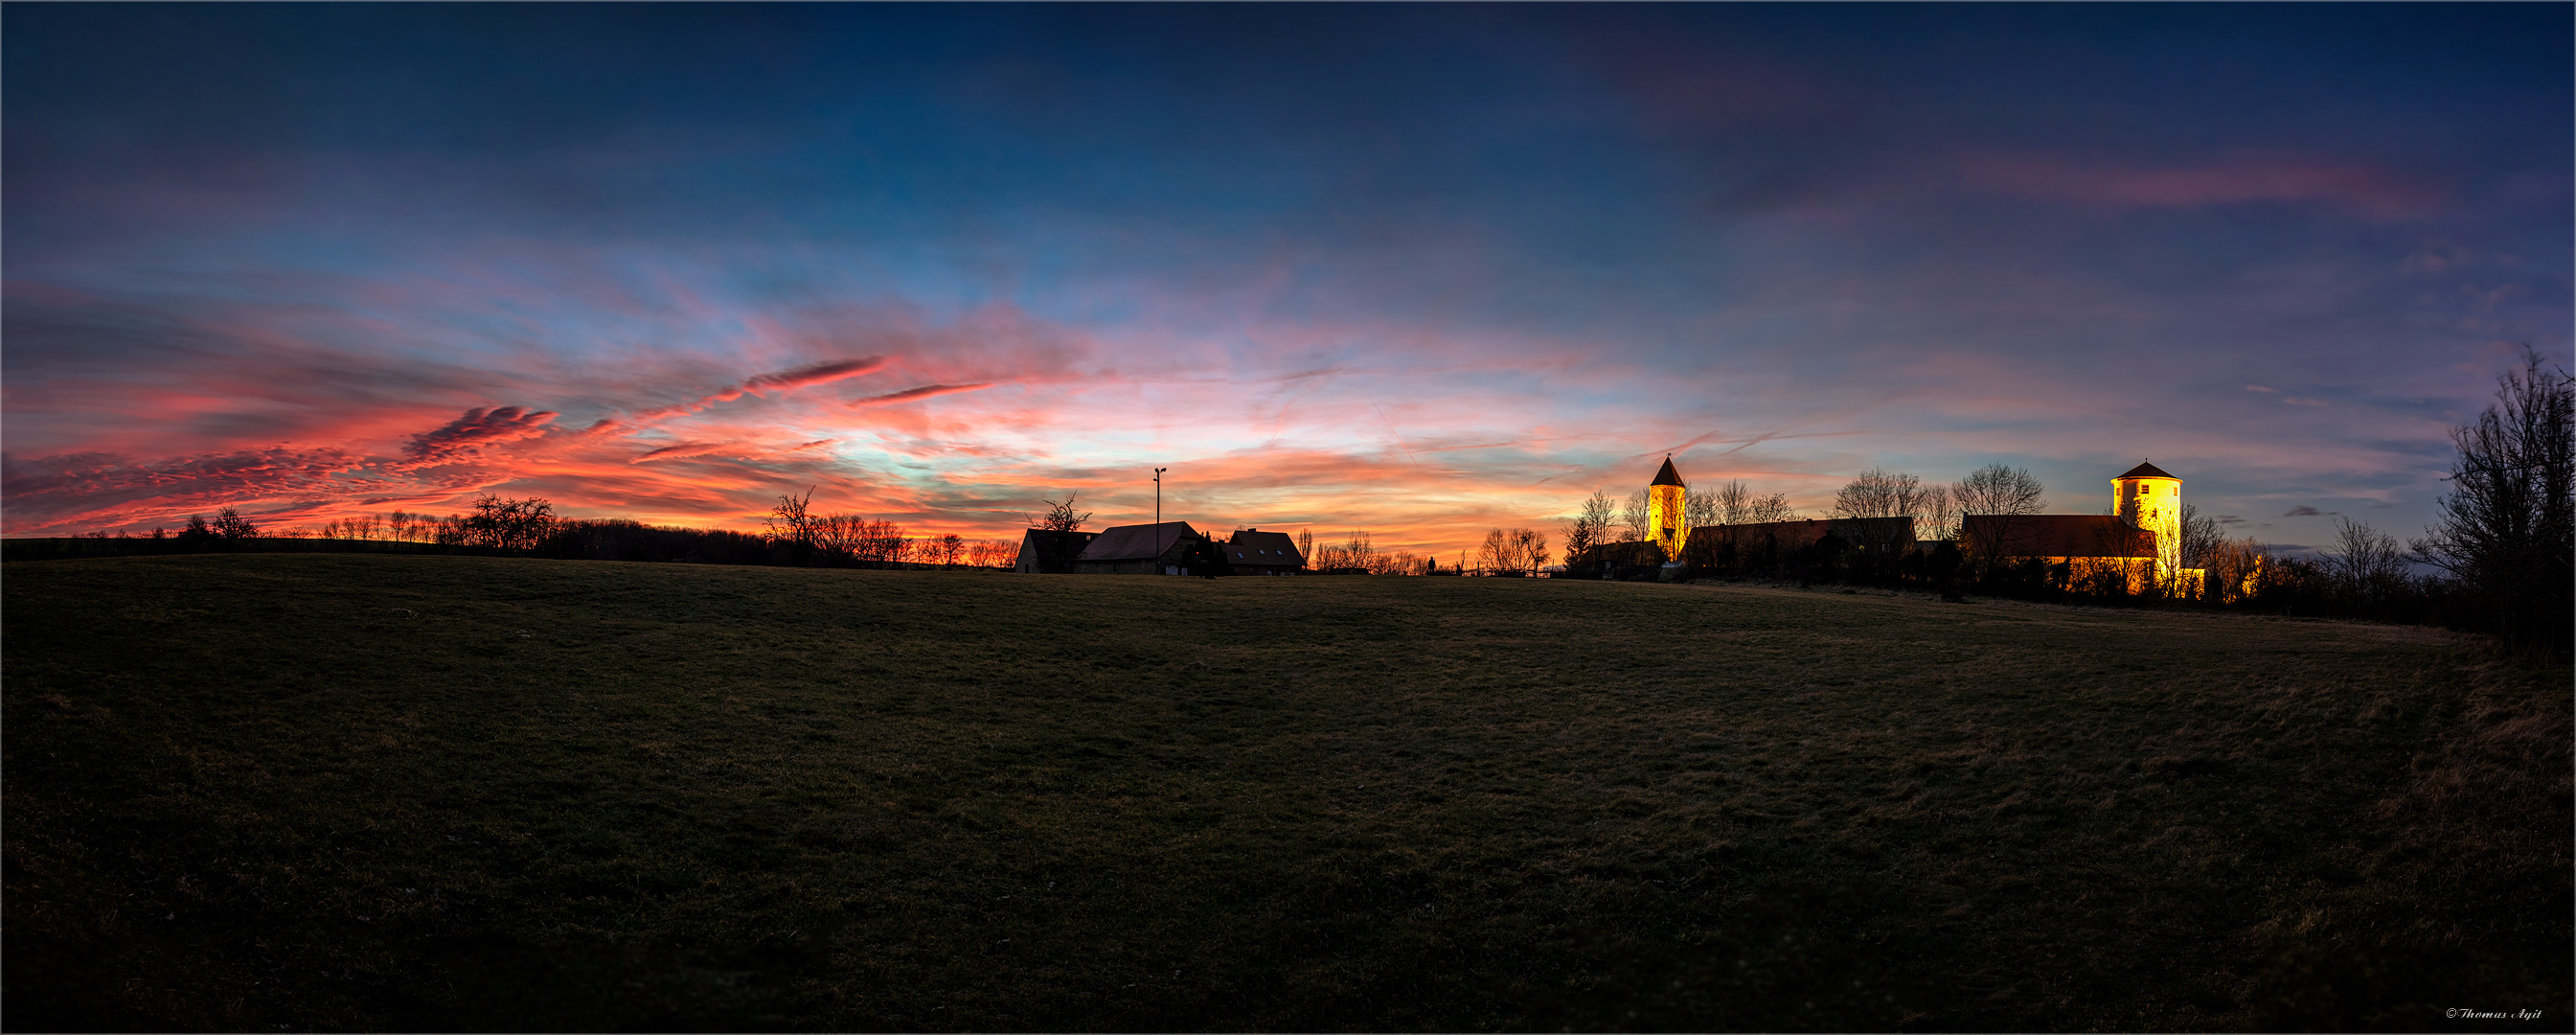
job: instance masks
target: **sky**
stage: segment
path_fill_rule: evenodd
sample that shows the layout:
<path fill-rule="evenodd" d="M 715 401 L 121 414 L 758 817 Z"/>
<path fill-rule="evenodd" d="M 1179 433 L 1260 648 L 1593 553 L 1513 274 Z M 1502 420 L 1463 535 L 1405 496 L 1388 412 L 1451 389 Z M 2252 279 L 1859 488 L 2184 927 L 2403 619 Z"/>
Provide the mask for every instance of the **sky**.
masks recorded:
<path fill-rule="evenodd" d="M 481 494 L 547 498 L 561 515 L 753 530 L 782 493 L 926 533 L 1008 538 L 1069 492 L 1098 528 L 1155 516 L 1205 527 L 1369 532 L 1379 547 L 1454 555 L 1495 527 L 1560 527 L 1587 493 L 1642 488 L 1667 453 L 1695 488 L 1737 478 L 1819 517 L 1852 474 L 1875 466 L 1945 482 L 1998 461 L 2036 473 L 2055 513 L 2105 513 L 2111 477 L 2149 458 L 2231 533 L 2294 550 L 2329 543 L 2338 517 L 2420 535 L 2454 456 L 2447 429 L 2474 417 L 2523 345 L 2567 362 L 2576 225 L 2570 5 L 1414 6 L 6 5 L 0 26 L 0 530 L 13 537 L 147 529 L 228 506 L 273 527 L 397 510 L 457 512 Z"/>

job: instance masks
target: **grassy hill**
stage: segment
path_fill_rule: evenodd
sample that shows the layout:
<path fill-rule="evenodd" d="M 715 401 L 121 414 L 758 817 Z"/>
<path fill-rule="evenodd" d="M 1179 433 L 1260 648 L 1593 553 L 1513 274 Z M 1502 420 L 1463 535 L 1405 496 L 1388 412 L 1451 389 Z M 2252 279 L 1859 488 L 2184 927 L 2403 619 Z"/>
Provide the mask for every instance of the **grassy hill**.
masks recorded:
<path fill-rule="evenodd" d="M 5 974 L 8 1027 L 232 1028 L 1449 1029 L 1517 1028 L 2138 1029 L 2352 1027 L 2564 1031 L 2571 997 L 2569 674 L 2498 662 L 2445 635 L 2400 628 L 1656 584 L 1416 578 L 1196 579 L 763 569 L 441 557 L 246 555 L 14 563 L 5 570 Z M 2532 1023 L 2444 1021 L 2450 1008 L 2548 1011 Z"/>

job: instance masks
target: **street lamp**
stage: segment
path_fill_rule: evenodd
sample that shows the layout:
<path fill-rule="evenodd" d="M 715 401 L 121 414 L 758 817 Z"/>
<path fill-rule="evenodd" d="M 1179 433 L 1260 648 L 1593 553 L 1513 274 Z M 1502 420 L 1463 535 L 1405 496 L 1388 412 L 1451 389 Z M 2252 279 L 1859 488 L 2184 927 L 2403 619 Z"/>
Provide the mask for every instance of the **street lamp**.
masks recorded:
<path fill-rule="evenodd" d="M 1160 492 L 1162 477 L 1167 468 L 1163 467 L 1158 467 L 1154 469 L 1154 481 L 1156 485 L 1156 506 L 1157 552 L 1155 556 L 1158 564 L 1164 547 L 1161 542 L 1160 499 Z"/>

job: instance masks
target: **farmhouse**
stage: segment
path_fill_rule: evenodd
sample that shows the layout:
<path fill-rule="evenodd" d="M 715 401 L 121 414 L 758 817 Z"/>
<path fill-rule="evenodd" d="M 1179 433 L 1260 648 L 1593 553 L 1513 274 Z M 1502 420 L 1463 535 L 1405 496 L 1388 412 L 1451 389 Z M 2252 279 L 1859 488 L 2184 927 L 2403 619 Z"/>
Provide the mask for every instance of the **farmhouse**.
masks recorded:
<path fill-rule="evenodd" d="M 1087 574 L 1153 574 L 1182 575 L 1191 574 L 1188 558 L 1193 548 L 1207 537 L 1185 522 L 1166 522 L 1159 524 L 1116 526 L 1100 532 L 1072 562 L 1072 572 Z"/>
<path fill-rule="evenodd" d="M 1066 531 L 1032 528 L 1025 532 L 1014 571 L 1023 574 L 1071 572 L 1073 562 L 1099 533 L 1080 531 Z"/>
<path fill-rule="evenodd" d="M 1225 554 L 1235 575 L 1293 576 L 1301 573 L 1305 563 L 1292 538 L 1285 533 L 1243 529 L 1235 532 L 1225 547 Z"/>
<path fill-rule="evenodd" d="M 1971 557 L 2035 558 L 2052 567 L 2064 566 L 2066 582 L 2136 593 L 2153 584 L 2157 576 L 2159 537 L 2114 515 L 1969 515 L 1962 519 L 1960 540 Z"/>

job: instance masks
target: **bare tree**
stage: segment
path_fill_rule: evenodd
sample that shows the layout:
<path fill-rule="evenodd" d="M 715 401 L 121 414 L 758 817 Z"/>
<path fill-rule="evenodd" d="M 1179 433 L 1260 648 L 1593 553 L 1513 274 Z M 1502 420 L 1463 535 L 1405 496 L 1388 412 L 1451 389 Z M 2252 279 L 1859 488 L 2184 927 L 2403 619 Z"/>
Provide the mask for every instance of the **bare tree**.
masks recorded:
<path fill-rule="evenodd" d="M 1376 551 L 1366 562 L 1366 573 L 1373 575 L 1412 575 L 1421 573 L 1422 560 L 1408 551 Z"/>
<path fill-rule="evenodd" d="M 1746 508 L 1745 521 L 1752 523 L 1766 523 L 1798 520 L 1798 514 L 1782 493 L 1751 497 Z"/>
<path fill-rule="evenodd" d="M 1838 491 L 1831 515 L 1836 518 L 1876 518 L 1916 516 L 1924 509 L 1926 493 L 1919 477 L 1911 474 L 1892 472 L 1874 467 L 1862 472 Z"/>
<path fill-rule="evenodd" d="M 894 522 L 881 520 L 862 521 L 856 525 L 851 537 L 853 546 L 852 556 L 855 561 L 880 567 L 896 567 L 913 557 L 915 550 L 914 541 L 906 537 L 903 528 Z"/>
<path fill-rule="evenodd" d="M 2336 591 L 2349 604 L 2365 611 L 2375 611 L 2405 592 L 2409 571 L 2400 545 L 2393 537 L 2346 516 L 2338 521 L 2337 550 L 2321 559 Z"/>
<path fill-rule="evenodd" d="M 2211 600 L 2221 603 L 2235 603 L 2262 590 L 2264 580 L 2274 567 L 2267 547 L 2249 537 L 2241 540 L 2223 540 L 2213 543 L 2203 561 L 2212 587 Z"/>
<path fill-rule="evenodd" d="M 539 498 L 512 498 L 483 495 L 473 503 L 473 513 L 457 522 L 460 539 L 464 544 L 514 550 L 531 550 L 542 544 L 552 530 L 555 523 L 550 501 Z"/>
<path fill-rule="evenodd" d="M 810 486 L 803 496 L 783 495 L 765 520 L 772 542 L 787 546 L 799 562 L 809 559 L 817 546 L 817 517 L 808 509 L 812 490 Z"/>
<path fill-rule="evenodd" d="M 1349 532 L 1344 543 L 1337 545 L 1327 544 L 1313 561 L 1313 565 L 1319 573 L 1371 573 L 1378 564 L 1378 551 L 1373 547 L 1370 534 L 1364 531 L 1353 530 Z"/>
<path fill-rule="evenodd" d="M 1063 573 L 1072 571 L 1074 563 L 1086 544 L 1079 533 L 1080 528 L 1092 516 L 1091 512 L 1078 512 L 1075 508 L 1078 492 L 1069 492 L 1064 501 L 1041 500 L 1049 505 L 1046 514 L 1035 521 L 1038 567 L 1041 572 Z"/>
<path fill-rule="evenodd" d="M 1874 467 L 1861 473 L 1839 490 L 1831 515 L 1839 519 L 1920 518 L 1935 493 L 1947 497 L 1938 486 L 1927 488 L 1916 475 L 1889 471 Z M 1874 537 L 1867 545 L 1880 550 L 1895 552 L 1911 547 L 1911 542 L 1899 542 L 1907 533 L 1899 532 L 1896 522 L 1878 522 L 1865 527 L 1875 530 L 1868 534 Z"/>
<path fill-rule="evenodd" d="M 221 509 L 211 528 L 212 534 L 226 541 L 239 541 L 257 537 L 260 533 L 253 522 L 239 513 L 236 508 L 226 507 Z"/>
<path fill-rule="evenodd" d="M 1583 555 L 1606 540 L 1613 517 L 1613 505 L 1604 492 L 1597 490 L 1583 501 L 1576 517 L 1566 528 L 1567 560 L 1569 564 L 1578 562 Z"/>
<path fill-rule="evenodd" d="M 2220 527 L 2214 517 L 2204 514 L 2193 504 L 2186 502 L 2181 505 L 2179 520 L 2180 541 L 2178 554 L 2182 568 L 2206 570 L 2210 567 L 2209 562 L 2222 538 Z"/>
<path fill-rule="evenodd" d="M 1709 527 L 1720 523 L 1718 500 L 1708 492 L 1686 493 L 1684 507 L 1684 522 L 1686 527 L 1695 528 Z"/>
<path fill-rule="evenodd" d="M 316 537 L 324 539 L 342 539 L 363 542 L 372 540 L 378 525 L 378 519 L 370 515 L 361 514 L 327 521 L 316 530 Z"/>
<path fill-rule="evenodd" d="M 2459 453 L 2435 525 L 2412 544 L 2418 556 L 2452 574 L 2488 614 L 2488 621 L 2507 643 L 2563 655 L 2570 649 L 2570 628 L 2576 624 L 2576 464 L 2576 378 L 2526 347 L 2520 367 L 2501 375 L 2495 401 L 2473 423 L 2452 429 Z"/>
<path fill-rule="evenodd" d="M 1717 515 L 1717 524 L 1737 524 L 1749 521 L 1751 494 L 1749 487 L 1742 480 L 1730 480 L 1718 488 L 1710 497 Z"/>
<path fill-rule="evenodd" d="M 1959 515 L 1950 487 L 1934 484 L 1925 487 L 1924 511 L 1916 529 L 1917 540 L 1948 541 L 1957 538 Z"/>
<path fill-rule="evenodd" d="M 971 567 L 980 568 L 1009 567 L 1016 557 L 1016 549 L 1011 544 L 995 539 L 977 539 L 967 545 L 967 562 Z"/>
<path fill-rule="evenodd" d="M 1511 548 L 1508 533 L 1499 527 L 1490 530 L 1480 546 L 1477 559 L 1478 569 L 1488 575 L 1511 575 Z"/>
<path fill-rule="evenodd" d="M 2045 486 L 2026 470 L 1991 462 L 1953 484 L 1950 495 L 1963 516 L 1963 528 L 1973 529 L 1971 541 L 1962 543 L 1990 572 L 2005 559 L 2005 554 L 2029 527 L 2028 517 L 2041 513 Z M 1985 521 L 1965 522 L 1967 517 L 1983 517 Z"/>
<path fill-rule="evenodd" d="M 1511 536 L 1515 559 L 1524 574 L 1534 574 L 1550 562 L 1547 537 L 1544 532 L 1535 529 L 1521 528 L 1513 531 Z"/>
<path fill-rule="evenodd" d="M 1625 535 L 1624 541 L 1641 542 L 1647 539 L 1651 513 L 1650 499 L 1647 490 L 1641 488 L 1626 499 L 1620 513 L 1620 519 Z"/>
<path fill-rule="evenodd" d="M 1547 538 L 1543 532 L 1526 528 L 1508 530 L 1500 528 L 1490 530 L 1479 550 L 1478 563 L 1488 574 L 1509 577 L 1524 577 L 1534 573 L 1548 562 Z"/>
<path fill-rule="evenodd" d="M 1078 493 L 1069 493 L 1065 501 L 1041 500 L 1049 505 L 1047 513 L 1040 521 L 1037 527 L 1048 531 L 1068 533 L 1077 531 L 1092 516 L 1092 512 L 1081 512 L 1077 514 L 1074 508 Z"/>

